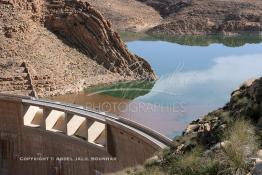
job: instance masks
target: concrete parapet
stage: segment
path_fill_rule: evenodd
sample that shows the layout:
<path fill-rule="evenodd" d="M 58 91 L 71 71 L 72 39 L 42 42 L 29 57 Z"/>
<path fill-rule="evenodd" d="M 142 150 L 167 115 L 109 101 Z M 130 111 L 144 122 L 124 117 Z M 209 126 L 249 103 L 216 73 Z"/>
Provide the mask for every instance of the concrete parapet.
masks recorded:
<path fill-rule="evenodd" d="M 171 140 L 141 125 L 128 121 L 124 121 L 119 118 L 76 106 L 32 98 L 4 95 L 0 94 L 0 138 L 2 154 L 0 160 L 4 162 L 0 168 L 0 174 L 33 175 L 69 175 L 96 174 L 97 172 L 106 173 L 110 173 L 121 170 L 125 168 L 141 164 L 147 159 L 151 157 L 157 151 L 172 144 Z M 41 158 L 50 158 L 47 160 L 24 160 L 29 157 L 34 159 Z M 60 159 L 66 158 L 70 160 Z"/>

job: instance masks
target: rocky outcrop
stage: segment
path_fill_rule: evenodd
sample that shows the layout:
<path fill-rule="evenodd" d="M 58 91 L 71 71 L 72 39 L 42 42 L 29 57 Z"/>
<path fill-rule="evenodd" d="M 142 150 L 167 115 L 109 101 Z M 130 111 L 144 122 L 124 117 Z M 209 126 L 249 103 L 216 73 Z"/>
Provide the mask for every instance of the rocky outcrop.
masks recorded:
<path fill-rule="evenodd" d="M 31 76 L 31 83 L 38 95 L 42 96 L 46 96 L 77 92 L 88 86 L 127 80 L 142 79 L 152 80 L 157 79 L 149 64 L 143 59 L 129 52 L 117 33 L 112 28 L 110 22 L 104 19 L 101 14 L 87 3 L 75 1 L 61 1 L 35 0 L 31 1 L 19 0 L 0 0 L 0 64 L 4 65 L 9 62 L 19 65 L 24 62 L 28 65 Z M 3 65 L 0 70 L 3 75 L 11 75 L 14 70 Z M 21 93 L 27 85 L 22 83 L 17 94 L 25 95 L 29 95 L 32 93 Z M 15 93 L 12 89 L 15 85 L 11 88 L 0 89 L 0 92 L 10 91 L 10 93 Z"/>
<path fill-rule="evenodd" d="M 93 59 L 106 68 L 113 72 L 119 73 L 124 76 L 134 76 L 138 79 L 144 79 L 155 80 L 156 76 L 148 63 L 143 59 L 128 52 L 125 44 L 121 41 L 120 37 L 117 33 L 112 30 L 110 22 L 105 20 L 100 13 L 90 6 L 90 4 L 86 2 L 68 1 L 63 2 L 56 2 L 55 7 L 53 2 L 47 5 L 47 7 L 49 14 L 45 18 L 45 24 L 47 28 L 56 33 L 65 40 L 70 42 L 73 46 L 79 49 L 84 53 L 88 55 Z M 60 6 L 59 10 L 55 9 Z"/>
<path fill-rule="evenodd" d="M 201 118 L 190 123 L 181 136 L 177 136 L 174 140 L 172 147 L 163 150 L 153 157 L 145 162 L 144 167 L 136 167 L 129 170 L 125 170 L 122 174 L 204 174 L 255 175 L 260 175 L 262 171 L 262 156 L 261 141 L 262 101 L 262 77 L 261 78 L 249 80 L 244 83 L 236 90 L 231 95 L 230 102 L 220 109 L 214 111 Z"/>
<path fill-rule="evenodd" d="M 182 8 L 187 6 L 191 4 L 192 0 L 138 0 L 154 8 L 164 17 L 168 16 L 169 15 L 177 12 Z"/>
<path fill-rule="evenodd" d="M 258 128 L 262 127 L 262 78 L 254 80 L 249 80 L 242 84 L 239 89 L 235 90 L 231 95 L 230 103 L 228 103 L 222 108 L 212 112 L 201 118 L 190 123 L 183 133 L 183 135 L 175 138 L 174 143 L 174 149 L 178 152 L 182 153 L 192 149 L 199 144 L 203 146 L 207 149 L 211 149 L 215 145 L 221 141 L 221 135 L 230 124 L 230 122 L 237 120 L 239 118 L 244 118 L 249 121 L 255 124 Z"/>

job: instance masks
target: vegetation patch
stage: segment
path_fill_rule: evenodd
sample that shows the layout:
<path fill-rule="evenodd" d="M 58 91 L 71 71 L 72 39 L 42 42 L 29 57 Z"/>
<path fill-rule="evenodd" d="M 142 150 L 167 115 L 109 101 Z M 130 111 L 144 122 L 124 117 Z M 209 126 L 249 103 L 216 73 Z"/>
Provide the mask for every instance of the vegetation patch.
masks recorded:
<path fill-rule="evenodd" d="M 252 156 L 254 156 L 257 151 L 259 147 L 258 143 L 258 139 L 256 135 L 255 128 L 252 123 L 246 120 L 242 119 L 238 119 L 231 123 L 231 124 L 223 133 L 221 140 L 221 142 L 215 145 L 208 150 L 199 145 L 191 150 L 181 154 L 176 153 L 173 149 L 169 149 L 163 150 L 156 160 L 145 164 L 144 169 L 132 174 L 141 175 L 154 174 L 158 175 L 162 174 L 179 175 L 220 175 L 224 174 L 231 175 L 244 175 L 251 171 L 253 166 L 251 160 Z"/>

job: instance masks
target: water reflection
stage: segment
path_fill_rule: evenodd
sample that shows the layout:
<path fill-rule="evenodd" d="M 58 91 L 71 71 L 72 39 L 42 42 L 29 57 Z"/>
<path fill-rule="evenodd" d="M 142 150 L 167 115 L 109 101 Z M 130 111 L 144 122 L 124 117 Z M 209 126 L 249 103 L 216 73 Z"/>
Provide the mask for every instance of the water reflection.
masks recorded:
<path fill-rule="evenodd" d="M 97 94 L 102 94 L 110 96 L 115 97 L 132 100 L 136 98 L 137 97 L 142 96 L 150 92 L 153 87 L 155 82 L 149 81 L 131 81 L 129 82 L 124 82 L 113 84 L 108 86 L 104 86 L 89 88 L 85 90 L 90 96 L 93 96 Z"/>
<path fill-rule="evenodd" d="M 258 44 L 262 42 L 262 35 L 249 34 L 241 35 L 228 36 L 222 35 L 183 35 L 179 36 L 159 35 L 152 35 L 145 33 L 122 32 L 121 32 L 120 31 L 121 38 L 127 42 L 136 41 L 140 40 L 141 41 L 163 41 L 180 44 L 180 45 L 195 46 L 208 46 L 212 44 L 223 44 L 224 46 L 231 47 L 238 47 L 242 46 L 246 44 Z"/>
<path fill-rule="evenodd" d="M 193 35 L 188 35 L 172 37 L 166 35 L 164 36 L 154 36 L 155 39 L 163 41 L 166 41 L 183 45 L 194 46 L 208 46 L 211 44 L 217 43 L 222 44 L 225 46 L 232 47 L 238 47 L 242 46 L 246 44 L 257 44 L 262 42 L 262 36 L 260 35 L 238 35 L 234 36 L 214 35 L 197 35 L 191 36 Z"/>
<path fill-rule="evenodd" d="M 58 97 L 55 97 L 56 100 L 71 102 L 111 112 L 121 116 L 126 117 L 141 123 L 158 131 L 170 137 L 173 137 L 181 132 L 190 121 L 199 117 L 215 109 L 224 105 L 229 99 L 230 93 L 244 81 L 251 78 L 262 76 L 262 46 L 260 36 L 250 38 L 246 36 L 231 37 L 211 36 L 201 37 L 197 36 L 172 38 L 168 40 L 176 43 L 161 41 L 157 38 L 148 37 L 147 35 L 141 35 L 134 38 L 139 41 L 132 41 L 127 43 L 128 48 L 134 53 L 148 60 L 157 74 L 159 78 L 155 83 L 141 82 L 133 82 L 121 83 L 104 87 L 97 87 L 89 89 L 82 93 Z M 248 43 L 261 43 L 259 44 L 246 44 Z M 128 36 L 129 40 L 134 36 Z M 142 40 L 137 39 L 142 36 Z"/>
<path fill-rule="evenodd" d="M 197 70 L 181 72 L 176 72 L 163 76 L 158 80 L 153 88 L 149 94 L 140 97 L 135 100 L 141 100 L 145 102 L 154 103 L 158 99 L 156 103 L 163 102 L 163 105 L 171 104 L 180 99 L 182 99 L 181 101 L 186 104 L 208 104 L 210 103 L 219 105 L 223 105 L 228 99 L 231 92 L 240 85 L 240 83 L 248 79 L 262 76 L 262 49 L 260 54 L 255 54 L 239 56 L 230 56 L 214 58 L 212 61 L 214 64 L 207 69 L 201 70 Z M 164 95 L 166 92 L 170 92 L 166 95 Z M 159 93 L 164 91 L 165 93 Z"/>

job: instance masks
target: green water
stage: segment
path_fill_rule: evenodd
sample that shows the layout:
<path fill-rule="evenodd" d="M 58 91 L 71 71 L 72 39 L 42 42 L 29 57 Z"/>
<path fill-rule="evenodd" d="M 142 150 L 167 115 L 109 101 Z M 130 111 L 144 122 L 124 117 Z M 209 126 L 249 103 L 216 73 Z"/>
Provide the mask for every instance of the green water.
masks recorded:
<path fill-rule="evenodd" d="M 141 96 L 143 96 L 150 92 L 154 85 L 154 82 L 144 81 L 131 81 L 127 82 L 123 82 L 110 85 L 106 86 L 101 86 L 90 88 L 85 89 L 85 92 L 91 95 L 101 94 L 115 97 L 124 99 L 133 100 L 138 97 Z"/>

